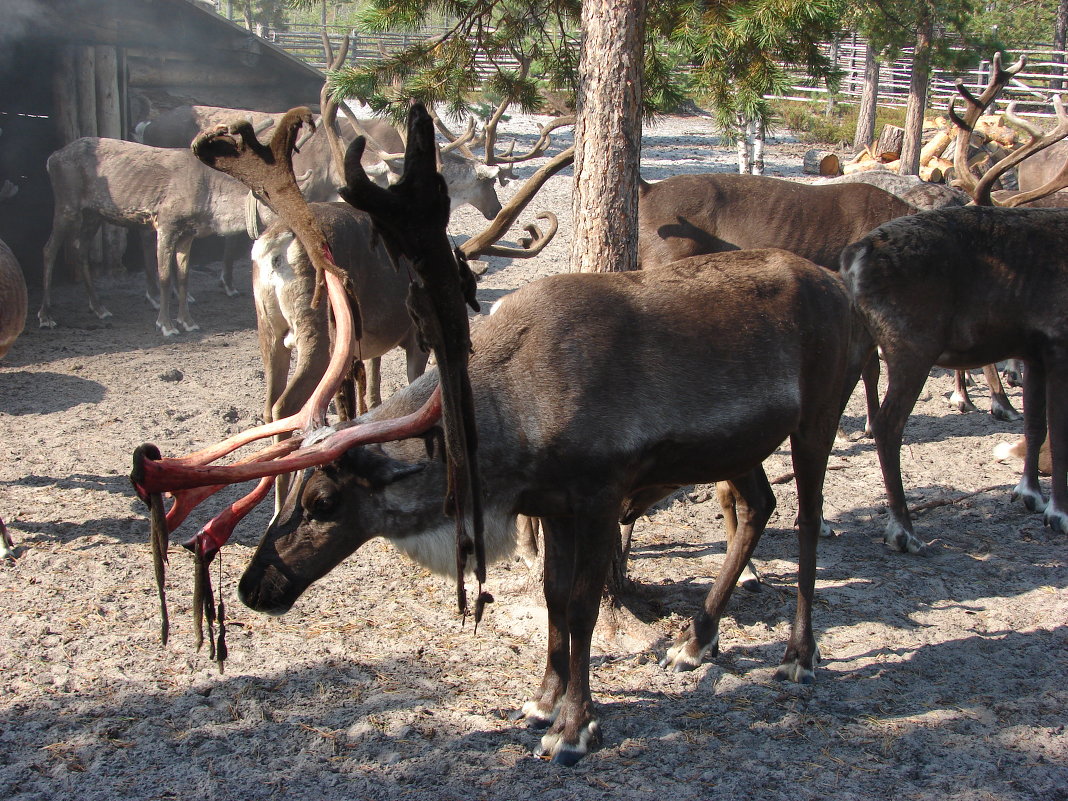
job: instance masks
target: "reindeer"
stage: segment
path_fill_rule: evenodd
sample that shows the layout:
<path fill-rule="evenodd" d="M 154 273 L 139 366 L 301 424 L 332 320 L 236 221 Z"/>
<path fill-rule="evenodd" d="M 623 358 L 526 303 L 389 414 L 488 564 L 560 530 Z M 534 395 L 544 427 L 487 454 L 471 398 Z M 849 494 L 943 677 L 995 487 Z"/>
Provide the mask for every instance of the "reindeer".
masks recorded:
<path fill-rule="evenodd" d="M 1041 189 L 1002 198 L 991 195 L 992 184 L 1005 170 L 1068 134 L 1068 116 L 1057 102 L 1058 127 L 1047 136 L 1032 135 L 1028 143 L 975 180 L 961 155 L 956 174 L 967 182 L 977 205 L 926 212 L 888 222 L 843 250 L 840 268 L 856 307 L 862 313 L 887 362 L 889 387 L 872 425 L 889 500 L 890 517 L 884 536 L 887 543 L 917 553 L 926 545 L 915 536 L 900 476 L 900 449 L 904 426 L 931 365 L 964 368 L 1010 358 L 1021 359 L 1026 365 L 1024 393 L 1024 424 L 1027 449 L 1022 478 L 1012 494 L 1033 511 L 1042 510 L 1045 524 L 1068 534 L 1068 409 L 1062 400 L 1068 378 L 1068 325 L 1058 298 L 1068 292 L 1068 210 L 1014 207 L 1068 185 L 1068 167 Z M 996 57 L 990 83 L 978 100 L 961 83 L 957 84 L 969 107 L 962 120 L 951 105 L 950 115 L 961 128 L 957 151 L 962 154 L 974 121 L 1025 62 L 1004 70 Z M 1048 410 L 1051 460 L 1051 499 L 1046 504 L 1038 483 L 1039 451 L 1045 436 Z"/>
<path fill-rule="evenodd" d="M 24 275 L 14 254 L 4 241 L 0 240 L 0 360 L 4 357 L 24 328 L 27 312 L 27 290 Z"/>
<path fill-rule="evenodd" d="M 469 371 L 483 477 L 486 556 L 492 560 L 512 551 L 518 514 L 541 517 L 545 533 L 545 593 L 550 626 L 545 677 L 523 714 L 532 725 L 549 727 L 538 751 L 563 764 L 573 764 L 599 742 L 601 733 L 589 686 L 590 644 L 621 509 L 643 509 L 677 487 L 696 482 L 729 480 L 728 559 L 700 614 L 669 650 L 662 664 L 669 669 L 690 670 L 718 648 L 718 622 L 735 582 L 769 518 L 775 499 L 760 463 L 789 436 L 798 485 L 800 558 L 797 614 L 778 676 L 793 681 L 812 682 L 817 652 L 811 618 L 823 482 L 851 363 L 849 299 L 838 276 L 779 249 L 706 255 L 635 273 L 559 275 L 541 279 L 510 295 L 474 333 Z M 441 406 L 441 381 L 435 368 L 356 423 L 305 435 L 305 446 L 286 457 L 276 448 L 223 468 L 209 464 L 230 449 L 280 429 L 271 425 L 181 459 L 163 459 L 151 445 L 137 449 L 133 479 L 139 494 L 153 503 L 153 519 L 164 525 L 158 493 L 168 488 L 176 500 L 164 526 L 172 530 L 193 504 L 224 483 L 301 470 L 281 513 L 275 517 L 239 583 L 239 595 L 251 608 L 277 615 L 288 610 L 304 590 L 373 536 L 387 536 L 404 552 L 438 571 L 455 574 L 450 523 L 443 510 L 448 478 L 433 429 Z M 406 245 L 443 238 L 445 215 L 413 215 L 398 195 L 370 210 L 382 231 L 425 231 L 425 236 L 407 236 Z M 337 343 L 348 346 L 352 332 L 338 278 L 328 269 L 325 276 L 338 326 Z M 194 539 L 196 553 L 208 554 L 227 537 L 235 516 L 227 511 Z M 365 176 L 356 166 L 347 175 L 348 199 L 372 206 Z M 414 109 L 408 147 L 427 148 L 431 132 Z M 300 427 L 321 417 L 312 401 L 285 428 Z M 339 346 L 327 375 L 339 376 L 351 351 Z M 329 379 L 316 391 L 321 405 L 332 391 Z M 433 258 L 442 259 L 449 249 L 435 248 Z"/>
<path fill-rule="evenodd" d="M 0 240 L 0 360 L 4 357 L 24 328 L 27 312 L 27 288 L 21 268 L 15 256 L 6 243 Z M 13 556 L 13 541 L 2 519 L 0 519 L 0 561 Z"/>
<path fill-rule="evenodd" d="M 474 333 L 471 365 L 486 502 L 487 558 L 501 558 L 514 550 L 516 515 L 540 517 L 545 538 L 545 593 L 551 623 L 545 680 L 523 713 L 534 726 L 550 726 L 540 750 L 566 765 L 578 760 L 600 737 L 588 684 L 589 645 L 622 508 L 640 512 L 678 487 L 697 482 L 729 480 L 738 521 L 724 566 L 703 610 L 664 658 L 666 668 L 690 670 L 718 648 L 717 622 L 775 504 L 761 461 L 789 436 L 798 481 L 800 561 L 798 614 L 779 676 L 796 681 L 811 682 L 815 647 L 810 617 L 823 476 L 835 432 L 845 374 L 850 314 L 844 291 L 835 276 L 783 251 L 749 251 L 698 257 L 642 273 L 562 275 L 542 279 L 511 295 Z M 371 537 L 384 536 L 419 563 L 448 575 L 452 564 L 450 523 L 442 511 L 446 475 L 440 458 L 427 458 L 422 441 L 412 440 L 379 448 L 358 448 L 298 479 L 240 581 L 240 598 L 253 609 L 278 615 L 289 609 L 303 591 Z M 414 412 L 432 395 L 438 376 L 432 371 L 359 421 L 371 425 Z"/>
<path fill-rule="evenodd" d="M 266 377 L 264 419 L 268 423 L 289 417 L 305 404 L 326 371 L 330 357 L 330 332 L 326 307 L 312 307 L 315 277 L 303 247 L 285 223 L 278 219 L 252 244 L 252 280 L 260 348 Z M 346 203 L 310 203 L 311 211 L 323 232 L 336 262 L 345 270 L 351 291 L 360 302 L 363 320 L 362 333 L 355 345 L 357 360 L 376 360 L 397 345 L 405 350 L 408 382 L 423 374 L 428 358 L 405 305 L 410 281 L 408 267 L 394 264 L 375 234 L 369 218 Z M 276 484 L 276 505 L 287 492 L 288 483 L 283 475 Z M 370 387 L 371 398 L 380 403 L 378 386 Z M 294 350 L 297 362 L 290 376 Z M 346 407 L 342 416 L 347 418 L 352 410 Z"/>
<path fill-rule="evenodd" d="M 920 208 L 870 183 L 852 182 L 809 185 L 783 179 L 747 174 L 714 173 L 695 175 L 678 175 L 653 184 L 639 183 L 639 266 L 664 264 L 679 258 L 705 253 L 775 246 L 789 250 L 826 268 L 837 271 L 840 253 L 847 245 L 888 220 L 917 213 Z M 1011 404 L 994 369 L 985 372 L 991 391 L 991 414 L 997 419 L 1012 421 L 1021 417 Z M 870 421 L 879 404 L 878 389 L 879 363 L 873 358 L 864 375 L 868 416 L 865 432 L 870 434 Z M 951 403 L 961 411 L 974 410 L 963 388 L 961 376 Z M 947 202 L 958 203 L 955 195 L 946 197 Z"/>
<path fill-rule="evenodd" d="M 62 245 L 69 240 L 90 301 L 90 309 L 102 319 L 112 315 L 99 301 L 92 280 L 85 251 L 86 234 L 102 221 L 128 227 L 151 225 L 157 233 L 156 263 L 160 288 L 157 327 L 166 338 L 177 334 L 179 325 L 186 331 L 199 330 L 188 310 L 187 291 L 189 252 L 193 239 L 211 235 L 225 236 L 245 232 L 247 190 L 242 184 L 203 165 L 188 151 L 154 148 L 133 142 L 85 136 L 65 146 L 48 157 L 47 167 L 55 201 L 52 231 L 44 247 L 43 292 L 38 318 L 42 328 L 57 325 L 51 314 L 50 289 L 56 258 Z M 170 300 L 172 284 L 178 293 L 178 317 L 171 317 Z"/>

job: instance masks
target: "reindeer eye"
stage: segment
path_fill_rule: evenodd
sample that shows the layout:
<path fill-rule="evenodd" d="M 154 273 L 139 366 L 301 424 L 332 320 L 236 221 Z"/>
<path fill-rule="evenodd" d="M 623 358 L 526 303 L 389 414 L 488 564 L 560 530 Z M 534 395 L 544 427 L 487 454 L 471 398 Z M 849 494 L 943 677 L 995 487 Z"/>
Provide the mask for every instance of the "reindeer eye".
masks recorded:
<path fill-rule="evenodd" d="M 324 519 L 330 516 L 336 505 L 336 494 L 332 493 L 326 493 L 322 494 L 318 494 L 308 499 L 305 503 L 305 507 L 310 516 L 314 519 Z"/>

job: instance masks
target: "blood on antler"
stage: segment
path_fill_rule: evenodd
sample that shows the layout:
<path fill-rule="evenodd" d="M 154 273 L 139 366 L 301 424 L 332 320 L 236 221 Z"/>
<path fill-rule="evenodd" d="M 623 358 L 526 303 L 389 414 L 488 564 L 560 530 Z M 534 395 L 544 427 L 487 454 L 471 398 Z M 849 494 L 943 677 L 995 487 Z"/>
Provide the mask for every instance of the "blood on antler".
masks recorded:
<path fill-rule="evenodd" d="M 197 505 L 229 484 L 259 479 L 256 489 L 212 519 L 187 545 L 198 557 L 198 586 L 193 598 L 201 597 L 208 564 L 240 520 L 268 494 L 271 477 L 330 462 L 355 445 L 406 438 L 426 432 L 441 416 L 440 393 L 435 393 L 421 410 L 405 418 L 349 427 L 314 435 L 314 442 L 306 438 L 325 424 L 327 406 L 351 365 L 354 343 L 360 334 L 358 308 L 343 284 L 344 273 L 335 265 L 325 239 L 298 190 L 290 161 L 300 126 L 312 123 L 308 108 L 290 109 L 280 122 L 268 146 L 260 143 L 248 122 L 200 135 L 194 142 L 193 151 L 204 162 L 241 180 L 289 225 L 307 251 L 326 289 L 335 321 L 335 339 L 331 359 L 324 377 L 303 408 L 288 418 L 248 430 L 185 457 L 163 458 L 156 445 L 142 444 L 134 453 L 131 479 L 137 494 L 150 505 L 154 562 L 161 607 L 162 637 L 166 643 L 168 623 L 163 583 L 168 537 Z M 214 465 L 217 460 L 256 440 L 292 432 L 301 434 L 228 465 Z M 174 498 L 169 512 L 164 510 L 163 493 Z M 220 662 L 225 652 L 220 641 Z"/>

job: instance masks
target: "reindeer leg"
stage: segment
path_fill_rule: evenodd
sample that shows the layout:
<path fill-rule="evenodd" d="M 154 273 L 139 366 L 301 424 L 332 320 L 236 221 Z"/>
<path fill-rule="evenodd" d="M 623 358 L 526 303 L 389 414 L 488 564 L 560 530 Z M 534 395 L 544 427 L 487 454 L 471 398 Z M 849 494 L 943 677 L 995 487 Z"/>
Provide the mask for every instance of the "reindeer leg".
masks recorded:
<path fill-rule="evenodd" d="M 177 240 L 175 251 L 175 257 L 177 268 L 177 286 L 178 309 L 177 322 L 187 332 L 199 330 L 199 325 L 193 320 L 187 306 L 192 300 L 188 293 L 188 285 L 190 252 L 194 236 L 190 235 Z"/>
<path fill-rule="evenodd" d="M 738 519 L 736 505 L 736 496 L 733 485 L 726 481 L 716 482 L 716 495 L 721 505 L 727 537 L 727 548 L 729 552 L 736 535 Z M 737 583 L 741 587 L 751 592 L 760 592 L 761 577 L 750 558 L 746 563 Z"/>
<path fill-rule="evenodd" d="M 612 539 L 619 536 L 617 513 L 587 517 L 547 518 L 542 521 L 545 543 L 545 590 L 550 619 L 549 663 L 536 706 L 539 712 L 551 711 L 555 718 L 549 730 L 542 738 L 537 754 L 551 756 L 554 763 L 572 766 L 600 742 L 600 733 L 589 684 L 590 646 L 612 551 Z"/>
<path fill-rule="evenodd" d="M 804 684 L 812 683 L 815 679 L 814 666 L 820 657 L 813 632 L 811 618 L 816 570 L 816 558 L 818 541 L 828 527 L 823 517 L 823 486 L 826 472 L 827 458 L 833 440 L 825 435 L 807 436 L 796 434 L 790 438 L 798 502 L 797 526 L 799 547 L 797 607 L 789 641 L 782 662 L 776 672 L 776 678 Z"/>
<path fill-rule="evenodd" d="M 985 365 L 983 369 L 985 379 L 990 389 L 991 407 L 991 413 L 996 419 L 1008 422 L 1014 422 L 1022 419 L 1022 415 L 1014 409 L 1005 391 L 995 365 Z"/>
<path fill-rule="evenodd" d="M 153 309 L 158 311 L 160 307 L 159 302 L 159 274 L 156 262 L 157 256 L 155 237 L 158 235 L 154 229 L 143 229 L 140 233 L 140 240 L 142 248 L 143 262 L 143 269 L 145 277 L 146 297 Z"/>
<path fill-rule="evenodd" d="M 1047 357 L 1046 391 L 1049 426 L 1050 454 L 1052 458 L 1051 477 L 1051 499 L 1044 512 L 1044 523 L 1059 533 L 1068 534 L 1068 455 L 1064 446 L 1068 439 L 1068 409 L 1064 405 L 1065 392 L 1068 392 L 1068 354 L 1058 353 Z M 1041 436 L 1035 443 L 1035 450 L 1040 452 Z M 1028 445 L 1030 451 L 1032 442 L 1029 438 Z"/>
<path fill-rule="evenodd" d="M 248 241 L 246 235 L 238 234 L 224 237 L 223 269 L 220 278 L 220 282 L 228 296 L 233 297 L 241 294 L 240 290 L 235 287 L 233 281 L 233 275 L 234 263 L 238 254 L 243 250 L 247 251 L 247 247 L 244 247 Z"/>
<path fill-rule="evenodd" d="M 1040 488 L 1038 465 L 1040 449 L 1047 432 L 1047 381 L 1046 366 L 1043 360 L 1035 360 L 1028 363 L 1024 391 L 1024 407 L 1025 411 L 1024 428 L 1026 446 L 1023 473 L 1020 481 L 1013 491 L 1012 500 L 1021 499 L 1029 511 L 1036 512 L 1045 509 L 1046 503 Z"/>
<path fill-rule="evenodd" d="M 699 666 L 706 653 L 718 654 L 718 625 L 731 593 L 752 553 L 775 507 L 775 499 L 763 467 L 758 467 L 728 483 L 732 486 L 733 503 L 741 523 L 736 535 L 729 542 L 725 561 L 705 601 L 703 610 L 696 615 L 689 628 L 679 636 L 660 664 L 677 672 L 694 669 Z"/>
<path fill-rule="evenodd" d="M 170 309 L 171 295 L 174 284 L 174 266 L 176 247 L 176 233 L 169 228 L 159 227 L 157 231 L 157 264 L 160 291 L 159 300 L 159 310 L 156 325 L 165 338 L 177 335 L 179 331 L 174 323 Z"/>
<path fill-rule="evenodd" d="M 38 312 L 39 326 L 52 328 L 56 327 L 56 323 L 51 313 L 51 285 L 56 260 L 63 245 L 70 237 L 71 232 L 80 232 L 80 220 L 69 211 L 60 206 L 61 201 L 57 197 L 52 230 L 43 250 L 42 302 Z"/>
<path fill-rule="evenodd" d="M 949 404 L 961 413 L 966 413 L 978 411 L 977 407 L 970 400 L 967 388 L 968 377 L 966 371 L 960 370 L 955 370 L 955 381 L 954 390 L 949 399 Z"/>
<path fill-rule="evenodd" d="M 925 382 L 930 361 L 914 354 L 907 354 L 904 358 L 887 355 L 889 381 L 887 392 L 874 421 L 873 429 L 885 487 L 887 492 L 890 517 L 884 535 L 884 541 L 904 552 L 921 553 L 927 546 L 915 536 L 908 510 L 901 477 L 900 454 L 904 427 Z M 920 365 L 920 369 L 910 368 L 911 364 Z"/>
<path fill-rule="evenodd" d="M 81 279 L 85 287 L 89 300 L 90 310 L 100 319 L 105 319 L 112 316 L 112 313 L 101 304 L 95 290 L 88 256 L 89 244 L 101 226 L 98 222 L 96 225 L 86 225 L 83 219 L 81 234 L 76 238 L 73 248 Z"/>

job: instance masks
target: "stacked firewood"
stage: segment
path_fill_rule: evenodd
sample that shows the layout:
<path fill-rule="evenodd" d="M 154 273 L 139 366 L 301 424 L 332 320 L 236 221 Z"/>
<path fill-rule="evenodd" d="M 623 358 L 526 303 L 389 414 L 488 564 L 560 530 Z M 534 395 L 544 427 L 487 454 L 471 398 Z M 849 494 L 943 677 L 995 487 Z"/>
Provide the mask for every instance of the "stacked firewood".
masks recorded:
<path fill-rule="evenodd" d="M 923 180 L 936 183 L 951 183 L 953 176 L 953 162 L 958 130 L 948 118 L 938 117 L 924 121 L 923 145 L 921 149 L 919 175 Z M 969 164 L 982 173 L 991 165 L 1008 155 L 1017 145 L 1018 132 L 1004 123 L 1001 113 L 982 116 L 976 124 L 970 139 Z M 900 155 L 905 129 L 888 124 L 884 126 L 876 143 L 863 149 L 843 166 L 843 173 L 848 174 L 876 169 L 896 171 L 900 168 Z"/>

